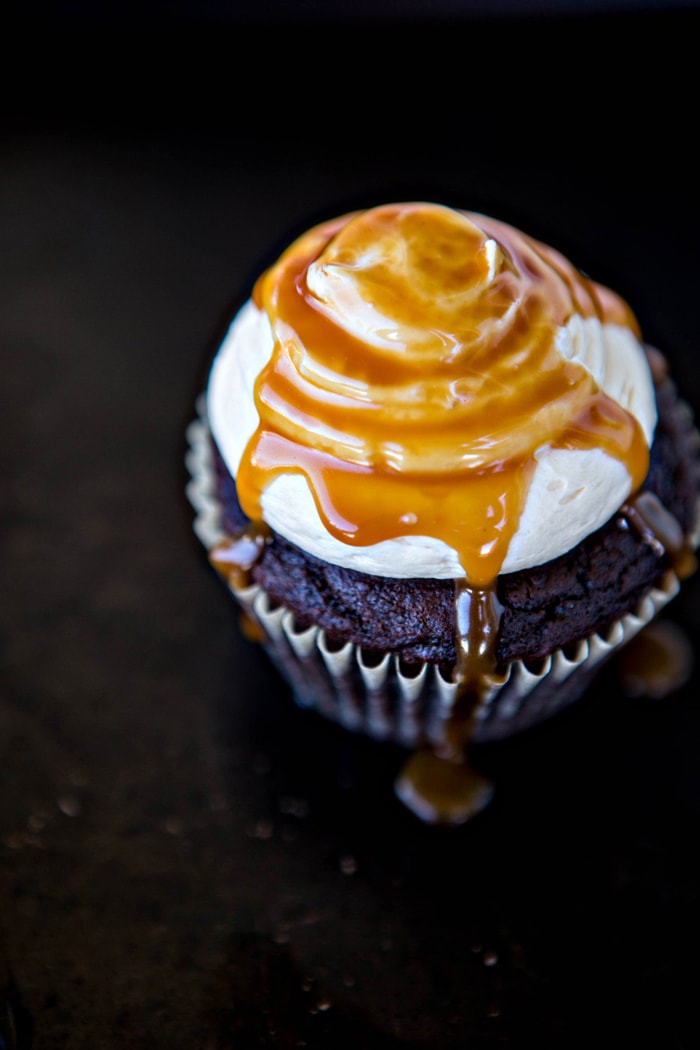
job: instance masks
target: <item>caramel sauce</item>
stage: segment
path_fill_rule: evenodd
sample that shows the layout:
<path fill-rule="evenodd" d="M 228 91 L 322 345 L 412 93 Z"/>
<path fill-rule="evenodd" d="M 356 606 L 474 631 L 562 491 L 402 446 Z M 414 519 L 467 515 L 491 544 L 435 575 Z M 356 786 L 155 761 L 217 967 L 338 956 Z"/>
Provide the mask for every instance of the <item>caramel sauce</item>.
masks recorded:
<path fill-rule="evenodd" d="M 423 821 L 430 824 L 459 825 L 471 820 L 489 804 L 493 796 L 494 788 L 492 782 L 464 762 L 451 761 L 434 752 L 422 750 L 412 755 L 405 765 L 397 779 L 395 788 L 398 798 Z"/>
<path fill-rule="evenodd" d="M 433 536 L 457 551 L 465 577 L 473 587 L 488 587 L 495 581 L 520 518 L 535 464 L 534 453 L 545 444 L 563 448 L 601 448 L 626 464 L 636 489 L 646 475 L 649 449 L 637 421 L 598 388 L 586 368 L 561 356 L 554 335 L 574 312 L 635 325 L 623 302 L 583 277 L 561 257 L 502 224 L 479 216 L 480 229 L 466 216 L 433 206 L 399 205 L 329 222 L 301 237 L 257 283 L 253 297 L 271 320 L 275 347 L 254 388 L 260 423 L 244 454 L 236 477 L 240 503 L 251 520 L 260 520 L 261 494 L 278 474 L 299 473 L 306 478 L 327 532 L 348 545 L 364 546 L 405 535 Z M 370 311 L 366 336 L 343 328 L 328 305 L 309 290 L 309 273 L 314 266 L 348 281 L 361 309 Z M 395 272 L 382 255 L 375 264 L 364 259 L 376 238 L 390 257 L 396 243 L 405 244 L 408 257 Z"/>
<path fill-rule="evenodd" d="M 642 491 L 637 493 L 622 506 L 621 511 L 623 518 L 654 551 L 660 558 L 665 556 L 679 579 L 686 579 L 694 573 L 697 567 L 696 556 L 682 527 L 675 517 L 667 510 L 657 496 L 649 491 Z"/>
<path fill-rule="evenodd" d="M 632 638 L 617 655 L 615 663 L 615 675 L 624 695 L 631 699 L 640 699 L 656 701 L 664 699 L 684 686 L 690 679 L 694 664 L 694 654 L 689 638 L 680 626 L 668 620 L 657 620 L 646 627 Z"/>
<path fill-rule="evenodd" d="M 405 764 L 396 782 L 396 793 L 403 803 L 425 822 L 438 824 L 459 825 L 471 819 L 487 806 L 493 795 L 493 784 L 471 766 L 467 759 L 467 750 L 481 708 L 492 686 L 499 686 L 506 676 L 499 675 L 496 650 L 502 607 L 497 599 L 495 586 L 484 588 L 471 587 L 465 580 L 455 580 L 456 661 L 452 676 L 459 688 L 454 706 L 446 722 L 442 736 L 432 747 L 419 750 Z"/>
<path fill-rule="evenodd" d="M 242 590 L 252 583 L 252 569 L 261 556 L 265 543 L 267 531 L 264 526 L 252 523 L 238 535 L 226 537 L 213 546 L 209 552 L 209 560 L 213 566 L 234 590 Z"/>
<path fill-rule="evenodd" d="M 264 524 L 250 523 L 236 535 L 227 535 L 209 550 L 209 560 L 213 567 L 234 591 L 242 591 L 253 583 L 252 569 L 262 556 L 268 532 Z M 268 640 L 265 630 L 258 619 L 242 608 L 239 617 L 239 628 L 244 638 L 255 644 L 265 644 Z"/>
<path fill-rule="evenodd" d="M 479 709 L 498 677 L 496 650 L 501 611 L 496 596 L 496 581 L 525 504 L 538 448 L 601 448 L 625 465 L 636 492 L 648 471 L 648 446 L 637 420 L 603 392 L 583 366 L 561 355 L 555 335 L 573 315 L 627 326 L 639 337 L 637 322 L 623 299 L 582 275 L 560 253 L 493 219 L 431 205 L 405 204 L 382 207 L 321 224 L 299 238 L 257 282 L 252 298 L 270 319 L 275 347 L 254 388 L 260 424 L 247 446 L 235 479 L 241 507 L 252 522 L 261 522 L 261 496 L 277 475 L 295 473 L 305 477 L 327 532 L 348 545 L 365 546 L 401 536 L 427 536 L 443 541 L 457 552 L 464 576 L 455 581 L 456 662 L 453 675 L 459 689 L 442 745 L 414 756 L 397 784 L 397 792 L 424 820 L 458 823 L 483 806 L 490 788 L 466 763 L 466 750 Z M 259 552 L 259 535 L 240 537 L 211 555 L 215 565 L 241 586 Z M 639 498 L 626 506 L 629 521 L 667 550 L 682 549 L 672 523 Z M 358 318 L 348 328 L 336 314 L 338 302 L 345 318 Z"/>
<path fill-rule="evenodd" d="M 453 678 L 459 685 L 458 697 L 445 730 L 444 740 L 437 750 L 442 757 L 462 762 L 481 705 L 485 700 L 490 689 L 499 684 L 503 677 L 499 676 L 496 649 L 502 609 L 497 597 L 495 585 L 485 588 L 475 588 L 458 579 L 455 583 L 456 657 Z"/>

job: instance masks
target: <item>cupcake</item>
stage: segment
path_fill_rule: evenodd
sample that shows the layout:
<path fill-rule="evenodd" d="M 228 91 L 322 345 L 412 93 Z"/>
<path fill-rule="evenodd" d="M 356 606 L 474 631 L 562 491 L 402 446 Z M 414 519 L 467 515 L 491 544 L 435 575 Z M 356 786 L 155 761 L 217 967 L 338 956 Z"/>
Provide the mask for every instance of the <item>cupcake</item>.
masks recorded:
<path fill-rule="evenodd" d="M 644 343 L 638 322 L 624 299 L 584 275 L 560 253 L 494 217 L 429 203 L 403 201 L 346 214 L 303 232 L 259 278 L 217 349 L 189 438 L 190 498 L 196 510 L 195 528 L 211 560 L 299 702 L 350 728 L 404 746 L 411 754 L 397 782 L 397 793 L 421 818 L 459 824 L 485 806 L 493 789 L 467 762 L 470 742 L 498 739 L 534 725 L 578 698 L 605 661 L 657 615 L 696 566 L 697 438 L 690 410 L 678 396 L 663 354 Z"/>

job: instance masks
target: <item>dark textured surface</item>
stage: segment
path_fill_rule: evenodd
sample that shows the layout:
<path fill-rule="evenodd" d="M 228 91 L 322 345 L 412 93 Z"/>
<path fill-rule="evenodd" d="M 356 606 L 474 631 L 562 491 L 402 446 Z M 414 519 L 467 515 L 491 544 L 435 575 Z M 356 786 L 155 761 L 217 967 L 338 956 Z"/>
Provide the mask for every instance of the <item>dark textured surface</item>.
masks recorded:
<path fill-rule="evenodd" d="M 648 339 L 668 352 L 680 389 L 697 406 L 698 181 L 692 130 L 697 19 L 653 22 L 606 23 L 592 81 L 580 79 L 569 23 L 505 34 L 500 26 L 384 35 L 367 50 L 338 30 L 276 43 L 212 26 L 176 32 L 126 21 L 119 29 L 10 36 L 8 50 L 22 60 L 4 87 L 0 152 L 0 502 L 0 990 L 9 997 L 22 1050 L 246 1050 L 259 1047 L 355 1049 L 638 1046 L 684 1049 L 697 1044 L 700 803 L 698 677 L 661 702 L 624 699 L 611 672 L 567 715 L 527 737 L 479 751 L 478 761 L 498 777 L 495 803 L 470 826 L 450 834 L 419 826 L 391 794 L 401 752 L 355 738 L 295 708 L 272 669 L 238 631 L 233 606 L 194 538 L 184 493 L 184 433 L 218 326 L 253 274 L 295 230 L 346 205 L 420 194 L 500 214 L 557 246 L 634 302 Z M 670 612 L 698 650 L 700 593 L 695 577 Z M 339 39 L 360 56 L 359 77 L 339 54 Z M 421 97 L 438 107 L 427 123 L 410 107 Z M 300 86 L 310 71 L 320 89 L 313 103 Z M 492 86 L 487 109 L 474 115 L 474 95 Z M 551 97 L 563 93 L 568 104 L 563 128 Z M 669 74 L 655 73 L 665 50 L 675 55 Z M 7 1007 L 0 1001 L 0 1033 L 10 1040 Z M 262 83 L 272 85 L 272 111 L 263 100 Z M 238 63 L 251 54 L 256 77 Z M 575 25 L 578 49 L 588 34 Z"/>

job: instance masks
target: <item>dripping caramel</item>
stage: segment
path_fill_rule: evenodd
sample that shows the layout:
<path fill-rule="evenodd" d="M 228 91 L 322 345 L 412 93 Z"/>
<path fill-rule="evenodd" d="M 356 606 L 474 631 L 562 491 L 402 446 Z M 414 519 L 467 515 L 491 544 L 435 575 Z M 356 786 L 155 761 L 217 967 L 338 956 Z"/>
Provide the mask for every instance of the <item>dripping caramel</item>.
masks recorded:
<path fill-rule="evenodd" d="M 622 506 L 621 511 L 622 518 L 632 526 L 643 541 L 661 558 L 666 557 L 672 569 L 679 579 L 687 579 L 695 572 L 697 565 L 696 556 L 680 523 L 666 508 L 658 497 L 650 491 L 644 490 L 637 493 Z"/>
<path fill-rule="evenodd" d="M 252 583 L 252 570 L 262 556 L 268 530 L 251 522 L 247 528 L 242 529 L 237 535 L 225 537 L 214 545 L 209 552 L 209 560 L 213 566 L 234 590 L 243 590 Z"/>

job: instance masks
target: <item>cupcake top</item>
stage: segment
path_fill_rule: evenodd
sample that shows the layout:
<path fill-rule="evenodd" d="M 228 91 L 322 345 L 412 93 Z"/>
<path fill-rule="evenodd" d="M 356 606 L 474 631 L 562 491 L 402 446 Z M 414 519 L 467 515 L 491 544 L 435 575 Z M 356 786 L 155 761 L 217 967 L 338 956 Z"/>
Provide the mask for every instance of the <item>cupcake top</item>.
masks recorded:
<path fill-rule="evenodd" d="M 493 218 L 428 202 L 391 203 L 321 223 L 299 237 L 257 281 L 252 296 L 234 319 L 212 365 L 206 405 L 213 436 L 236 485 L 243 512 L 311 554 L 335 564 L 382 576 L 452 578 L 485 588 L 500 574 L 549 562 L 604 524 L 644 479 L 657 417 L 653 382 L 636 319 L 623 299 L 585 276 L 555 250 Z"/>

